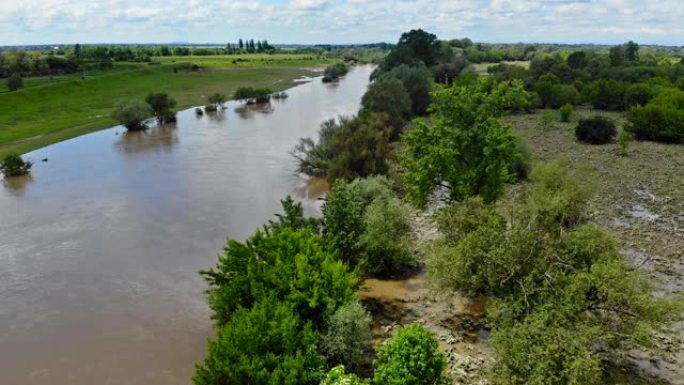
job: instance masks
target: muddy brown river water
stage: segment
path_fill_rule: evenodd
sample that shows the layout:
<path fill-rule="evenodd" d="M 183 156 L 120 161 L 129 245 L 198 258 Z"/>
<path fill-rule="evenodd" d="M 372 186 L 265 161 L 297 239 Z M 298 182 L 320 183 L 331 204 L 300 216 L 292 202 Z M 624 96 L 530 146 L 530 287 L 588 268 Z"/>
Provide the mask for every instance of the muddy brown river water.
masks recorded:
<path fill-rule="evenodd" d="M 373 67 L 357 66 L 340 83 L 324 84 L 318 79 L 288 90 L 289 98 L 272 102 L 269 108 L 244 107 L 231 102 L 222 113 L 197 117 L 192 109 L 179 113 L 176 126 L 154 127 L 145 132 L 129 132 L 118 126 L 44 148 L 26 155 L 36 163 L 31 177 L 3 181 L 0 191 L 0 385 L 189 384 L 196 363 L 204 357 L 207 339 L 213 333 L 203 295 L 204 284 L 196 271 L 212 267 L 227 237 L 243 239 L 279 211 L 279 199 L 289 194 L 298 195 L 310 215 L 318 210 L 317 195 L 327 187 L 319 180 L 308 189 L 304 180 L 295 174 L 295 162 L 289 153 L 300 137 L 315 136 L 321 122 L 332 117 L 356 113 Z"/>

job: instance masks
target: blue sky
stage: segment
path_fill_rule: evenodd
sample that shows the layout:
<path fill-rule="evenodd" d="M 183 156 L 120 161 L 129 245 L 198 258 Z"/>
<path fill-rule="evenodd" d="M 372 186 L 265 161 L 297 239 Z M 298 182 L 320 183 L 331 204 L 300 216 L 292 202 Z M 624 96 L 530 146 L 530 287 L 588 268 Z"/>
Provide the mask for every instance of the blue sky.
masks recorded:
<path fill-rule="evenodd" d="M 445 39 L 466 37 L 485 42 L 523 42 L 620 43 L 631 39 L 641 43 L 684 45 L 684 0 L 373 0 L 61 0 L 0 0 L 0 45 L 63 43 L 164 43 L 168 42 L 223 43 L 243 38 L 267 39 L 273 43 L 358 43 L 383 41 L 396 42 L 401 32 L 414 28 L 426 29 Z"/>

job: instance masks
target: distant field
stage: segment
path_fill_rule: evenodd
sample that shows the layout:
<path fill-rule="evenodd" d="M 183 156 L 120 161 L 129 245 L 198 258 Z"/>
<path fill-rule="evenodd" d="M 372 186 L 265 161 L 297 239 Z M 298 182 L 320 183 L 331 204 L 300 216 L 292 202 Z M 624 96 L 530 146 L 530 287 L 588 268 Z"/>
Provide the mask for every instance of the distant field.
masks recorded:
<path fill-rule="evenodd" d="M 477 63 L 469 65 L 477 74 L 482 75 L 488 75 L 487 69 L 492 66 L 499 64 L 500 63 Z M 528 69 L 530 65 L 530 61 L 503 61 L 502 63 L 513 65 L 517 65 Z"/>
<path fill-rule="evenodd" d="M 207 96 L 218 91 L 231 96 L 237 88 L 243 86 L 269 87 L 277 91 L 293 86 L 293 79 L 303 75 L 311 75 L 313 68 L 325 66 L 333 61 L 308 55 L 255 55 L 225 56 L 171 57 L 157 58 L 161 63 L 152 65 L 145 63 L 116 63 L 115 68 L 107 71 L 89 71 L 85 74 L 25 79 L 25 88 L 15 92 L 6 92 L 0 88 L 0 157 L 13 152 L 24 153 L 43 146 L 117 124 L 109 116 L 114 105 L 120 100 L 133 99 L 143 99 L 150 92 L 167 92 L 177 100 L 179 109 L 205 104 Z M 188 63 L 199 65 L 201 69 L 195 72 L 185 69 L 179 69 L 176 74 L 173 69 L 186 67 Z"/>

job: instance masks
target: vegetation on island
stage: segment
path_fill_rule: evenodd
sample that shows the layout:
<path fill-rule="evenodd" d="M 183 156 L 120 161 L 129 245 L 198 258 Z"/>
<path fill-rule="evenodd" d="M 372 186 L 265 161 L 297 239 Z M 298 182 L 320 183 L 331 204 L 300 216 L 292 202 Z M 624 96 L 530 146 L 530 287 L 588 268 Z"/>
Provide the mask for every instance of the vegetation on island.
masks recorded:
<path fill-rule="evenodd" d="M 31 169 L 33 165 L 31 161 L 23 160 L 21 156 L 17 154 L 9 154 L 3 158 L 0 162 L 0 171 L 5 177 L 9 177 L 18 176 L 29 174 Z"/>
<path fill-rule="evenodd" d="M 331 82 L 337 80 L 342 76 L 344 76 L 348 71 L 347 66 L 343 63 L 337 63 L 330 66 L 326 67 L 322 80 L 324 83 Z"/>

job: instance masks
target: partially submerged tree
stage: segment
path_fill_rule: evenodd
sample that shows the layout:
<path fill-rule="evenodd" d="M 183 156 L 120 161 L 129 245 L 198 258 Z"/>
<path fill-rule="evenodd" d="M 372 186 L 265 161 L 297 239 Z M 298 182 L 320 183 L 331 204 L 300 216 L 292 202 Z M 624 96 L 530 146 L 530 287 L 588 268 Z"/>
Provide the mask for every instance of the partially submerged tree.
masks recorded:
<path fill-rule="evenodd" d="M 144 122 L 152 113 L 152 112 L 147 104 L 141 101 L 134 100 L 132 101 L 124 101 L 117 104 L 112 114 L 112 118 L 118 121 L 130 130 L 139 130 L 147 128 Z"/>
<path fill-rule="evenodd" d="M 33 164 L 31 161 L 24 161 L 20 155 L 16 154 L 9 154 L 0 161 L 0 171 L 4 176 L 9 177 L 24 175 L 30 173 L 31 168 Z"/>
<path fill-rule="evenodd" d="M 249 104 L 262 103 L 269 103 L 272 92 L 270 89 L 266 88 L 240 87 L 235 91 L 234 98 L 237 100 L 241 100 L 245 101 Z"/>
<path fill-rule="evenodd" d="M 173 109 L 176 105 L 176 101 L 166 93 L 150 93 L 145 100 L 147 102 L 159 123 L 170 123 L 176 121 L 175 112 Z"/>

